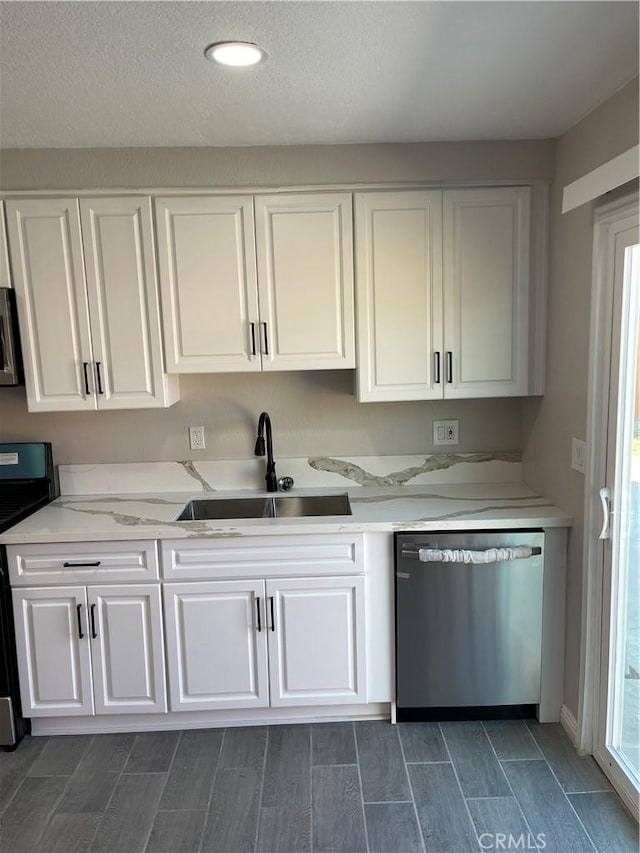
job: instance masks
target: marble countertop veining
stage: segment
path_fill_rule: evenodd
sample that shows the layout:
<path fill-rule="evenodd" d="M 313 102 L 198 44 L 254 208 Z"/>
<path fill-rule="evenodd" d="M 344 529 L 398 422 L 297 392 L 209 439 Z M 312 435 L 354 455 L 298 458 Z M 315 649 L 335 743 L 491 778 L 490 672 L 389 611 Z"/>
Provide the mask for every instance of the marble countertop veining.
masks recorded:
<path fill-rule="evenodd" d="M 293 495 L 349 493 L 352 516 L 192 521 L 176 521 L 177 517 L 185 504 L 192 499 L 268 496 L 264 491 L 242 491 L 152 492 L 141 494 L 71 495 L 61 497 L 0 535 L 0 544 L 13 544 L 173 538 L 218 538 L 261 535 L 353 532 L 488 529 L 524 527 L 565 527 L 571 525 L 571 517 L 523 484 L 514 482 L 408 486 L 372 486 L 294 489 Z"/>

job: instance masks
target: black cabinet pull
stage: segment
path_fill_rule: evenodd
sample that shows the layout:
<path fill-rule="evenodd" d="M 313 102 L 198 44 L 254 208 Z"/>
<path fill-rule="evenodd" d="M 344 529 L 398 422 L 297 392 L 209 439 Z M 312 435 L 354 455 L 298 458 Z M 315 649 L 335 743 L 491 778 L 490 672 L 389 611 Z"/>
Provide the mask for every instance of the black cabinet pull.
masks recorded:
<path fill-rule="evenodd" d="M 261 618 L 261 614 L 260 599 L 259 596 L 256 600 L 257 612 L 257 631 L 260 632 L 262 631 Z"/>
<path fill-rule="evenodd" d="M 446 380 L 450 385 L 453 381 L 452 372 L 452 352 L 447 350 L 446 357 L 446 364 L 447 376 Z"/>
<path fill-rule="evenodd" d="M 269 598 L 270 605 L 271 621 L 271 631 L 275 631 L 274 605 L 274 597 L 272 596 L 270 597 Z"/>
<path fill-rule="evenodd" d="M 63 562 L 63 567 L 97 567 L 101 565 L 101 561 L 97 561 L 93 562 L 69 562 L 67 561 Z"/>
<path fill-rule="evenodd" d="M 90 605 L 90 617 L 91 635 L 92 639 L 97 639 L 97 634 L 95 626 L 95 603 Z"/>
<path fill-rule="evenodd" d="M 98 394 L 102 395 L 104 393 L 102 385 L 101 370 L 101 365 L 100 361 L 95 363 L 96 368 L 97 384 Z"/>
<path fill-rule="evenodd" d="M 82 630 L 82 626 L 81 609 L 82 605 L 77 603 L 77 617 L 78 637 L 81 641 L 84 637 L 84 634 Z"/>
<path fill-rule="evenodd" d="M 250 322 L 249 325 L 250 329 L 251 351 L 251 355 L 256 356 L 256 345 L 255 326 L 255 322 Z"/>
<path fill-rule="evenodd" d="M 88 377 L 88 362 L 83 362 L 84 383 L 85 385 L 85 393 L 88 397 L 90 393 Z"/>
<path fill-rule="evenodd" d="M 263 335 L 263 354 L 268 356 L 269 352 L 268 337 L 267 326 L 267 322 L 261 322 L 261 324 Z"/>
<path fill-rule="evenodd" d="M 440 352 L 436 351 L 434 354 L 434 384 L 440 384 L 441 380 L 440 356 Z"/>

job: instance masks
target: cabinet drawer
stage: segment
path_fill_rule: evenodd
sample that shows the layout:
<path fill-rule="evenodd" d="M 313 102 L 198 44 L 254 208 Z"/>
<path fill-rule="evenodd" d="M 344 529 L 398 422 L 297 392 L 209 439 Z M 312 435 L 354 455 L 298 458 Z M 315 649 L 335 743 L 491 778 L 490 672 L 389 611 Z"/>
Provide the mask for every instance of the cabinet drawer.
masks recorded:
<path fill-rule="evenodd" d="M 245 537 L 232 540 L 226 539 L 214 544 L 209 539 L 195 540 L 168 540 L 161 542 L 162 570 L 164 579 L 196 579 L 274 577 L 283 577 L 305 575 L 321 576 L 364 573 L 363 534 L 328 534 L 315 536 L 294 536 Z"/>
<path fill-rule="evenodd" d="M 72 543 L 61 543 L 7 546 L 9 572 L 11 583 L 16 586 L 35 586 L 53 583 L 87 583 L 97 581 L 121 581 L 158 580 L 159 570 L 156 544 L 154 540 L 126 542 Z"/>

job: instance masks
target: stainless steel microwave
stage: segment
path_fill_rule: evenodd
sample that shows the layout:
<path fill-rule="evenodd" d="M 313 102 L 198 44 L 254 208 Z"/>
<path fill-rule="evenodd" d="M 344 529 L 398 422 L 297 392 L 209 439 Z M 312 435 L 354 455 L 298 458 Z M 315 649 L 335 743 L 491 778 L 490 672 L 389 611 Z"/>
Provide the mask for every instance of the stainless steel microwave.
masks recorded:
<path fill-rule="evenodd" d="M 21 355 L 20 349 L 14 291 L 9 288 L 0 288 L 0 386 L 20 385 L 23 381 Z"/>

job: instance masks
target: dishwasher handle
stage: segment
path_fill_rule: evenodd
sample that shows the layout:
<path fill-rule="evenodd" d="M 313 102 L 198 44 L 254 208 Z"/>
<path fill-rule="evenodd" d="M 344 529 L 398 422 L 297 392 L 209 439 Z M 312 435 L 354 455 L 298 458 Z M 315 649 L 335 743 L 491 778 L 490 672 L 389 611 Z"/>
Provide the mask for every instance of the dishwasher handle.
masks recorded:
<path fill-rule="evenodd" d="M 522 546 L 508 547 L 495 547 L 483 550 L 459 549 L 445 549 L 429 547 L 403 546 L 401 553 L 402 559 L 411 559 L 423 562 L 484 564 L 525 559 L 540 555 L 543 550 L 539 547 Z"/>

